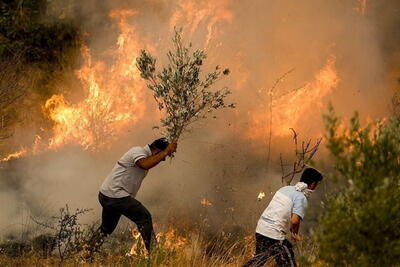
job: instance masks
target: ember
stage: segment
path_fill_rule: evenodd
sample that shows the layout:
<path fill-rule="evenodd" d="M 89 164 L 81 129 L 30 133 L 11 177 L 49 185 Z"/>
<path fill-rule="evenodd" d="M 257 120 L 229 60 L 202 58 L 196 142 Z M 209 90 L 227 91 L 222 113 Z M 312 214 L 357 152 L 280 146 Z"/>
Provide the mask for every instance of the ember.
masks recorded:
<path fill-rule="evenodd" d="M 212 206 L 213 205 L 212 202 L 211 202 L 205 198 L 202 198 L 200 202 L 201 205 L 204 206 Z"/>
<path fill-rule="evenodd" d="M 260 201 L 265 197 L 265 193 L 264 192 L 260 192 L 257 197 L 257 200 Z"/>

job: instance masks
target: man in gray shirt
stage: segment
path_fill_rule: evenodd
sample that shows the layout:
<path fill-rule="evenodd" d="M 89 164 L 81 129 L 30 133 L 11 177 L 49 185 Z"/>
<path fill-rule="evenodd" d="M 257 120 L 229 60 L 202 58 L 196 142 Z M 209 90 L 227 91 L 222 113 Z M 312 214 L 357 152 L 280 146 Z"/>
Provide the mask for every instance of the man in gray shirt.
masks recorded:
<path fill-rule="evenodd" d="M 93 238 L 91 246 L 88 252 L 91 258 L 92 252 L 100 246 L 104 237 L 112 233 L 116 227 L 122 214 L 136 224 L 145 244 L 147 251 L 150 252 L 151 246 L 155 241 L 151 215 L 149 212 L 135 197 L 148 170 L 156 166 L 159 162 L 164 161 L 167 156 L 171 156 L 177 150 L 177 143 L 170 143 L 164 138 L 156 139 L 152 144 L 141 147 L 133 147 L 119 159 L 101 186 L 99 194 L 99 201 L 103 208 L 102 213 L 102 222 L 98 232 L 98 236 Z M 100 236 L 101 241 L 97 241 Z M 93 241 L 97 244 L 93 246 Z"/>

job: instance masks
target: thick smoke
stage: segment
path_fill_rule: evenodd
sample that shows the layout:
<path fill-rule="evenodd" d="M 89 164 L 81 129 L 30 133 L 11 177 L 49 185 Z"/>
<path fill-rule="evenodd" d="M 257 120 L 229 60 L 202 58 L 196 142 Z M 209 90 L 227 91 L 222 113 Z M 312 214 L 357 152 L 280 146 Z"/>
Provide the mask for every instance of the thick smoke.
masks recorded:
<path fill-rule="evenodd" d="M 319 99 L 311 99 L 323 107 L 306 110 L 300 124 L 292 126 L 304 137 L 320 136 L 323 131 L 321 118 L 328 102 L 332 102 L 339 114 L 348 117 L 357 109 L 365 119 L 389 115 L 391 97 L 397 76 L 400 46 L 399 17 L 400 2 L 394 1 L 368 1 L 364 15 L 357 11 L 358 1 L 333 1 L 317 0 L 221 1 L 213 5 L 211 1 L 165 1 L 159 0 L 137 1 L 90 1 L 60 2 L 52 7 L 53 12 L 64 13 L 72 17 L 87 35 L 86 41 L 94 57 L 104 60 L 113 60 L 106 52 L 114 48 L 118 34 L 117 23 L 108 16 L 111 9 L 132 9 L 139 12 L 128 20 L 146 47 L 150 47 L 163 63 L 173 30 L 172 22 L 184 27 L 185 38 L 198 48 L 205 48 L 208 54 L 207 65 L 211 67 L 220 63 L 232 70 L 231 76 L 219 84 L 229 86 L 233 92 L 231 99 L 237 103 L 237 109 L 218 112 L 216 120 L 211 118 L 194 126 L 179 144 L 177 156 L 172 160 L 164 162 L 152 170 L 146 178 L 137 197 L 151 211 L 155 222 L 161 224 L 178 217 L 180 222 L 201 222 L 211 225 L 214 230 L 223 227 L 243 227 L 248 232 L 252 231 L 259 215 L 274 191 L 281 185 L 280 177 L 279 152 L 289 160 L 288 154 L 292 152 L 292 142 L 289 130 L 287 136 L 273 136 L 270 169 L 267 168 L 267 130 L 264 138 L 250 139 L 247 132 L 252 128 L 252 114 L 268 112 L 265 103 L 269 102 L 265 90 L 271 87 L 275 80 L 290 69 L 294 69 L 276 89 L 282 91 L 297 88 L 313 80 L 316 73 L 323 67 L 330 56 L 335 56 L 339 83 L 329 94 Z M 75 208 L 94 208 L 87 221 L 99 220 L 101 207 L 97 202 L 98 188 L 115 162 L 130 146 L 147 144 L 159 135 L 150 128 L 157 122 L 154 113 L 155 104 L 149 95 L 144 117 L 106 150 L 95 153 L 87 152 L 75 147 L 66 147 L 58 151 L 20 159 L 6 164 L 0 170 L 0 197 L 2 205 L 0 231 L 4 234 L 19 229 L 22 220 L 29 214 L 38 217 L 53 214 L 66 203 Z M 259 191 L 266 192 L 267 197 L 259 203 L 256 198 Z M 206 207 L 200 204 L 202 197 L 214 204 Z M 310 98 L 295 102 L 299 107 Z M 278 113 L 280 106 L 274 108 Z M 60 9 L 69 6 L 69 10 Z M 78 87 L 70 91 L 79 91 Z"/>

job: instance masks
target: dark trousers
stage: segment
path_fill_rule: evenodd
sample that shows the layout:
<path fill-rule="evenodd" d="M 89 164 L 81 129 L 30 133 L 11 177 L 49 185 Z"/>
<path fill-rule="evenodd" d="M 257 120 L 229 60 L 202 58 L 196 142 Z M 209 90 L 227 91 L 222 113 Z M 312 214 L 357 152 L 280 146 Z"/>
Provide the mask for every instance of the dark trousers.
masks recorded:
<path fill-rule="evenodd" d="M 100 227 L 101 232 L 107 235 L 111 234 L 115 229 L 122 214 L 123 215 L 128 218 L 136 224 L 141 235 L 143 239 L 146 248 L 149 252 L 152 244 L 153 246 L 156 241 L 153 228 L 151 215 L 147 209 L 138 201 L 130 196 L 121 198 L 111 198 L 99 193 L 99 201 L 103 208 L 102 213 L 102 223 Z"/>
<path fill-rule="evenodd" d="M 294 254 L 292 249 L 292 245 L 287 239 L 283 240 L 278 240 L 269 238 L 257 233 L 256 234 L 256 251 L 255 256 L 244 265 L 244 267 L 257 267 L 262 266 L 273 256 L 278 266 L 281 267 L 295 267 L 296 263 L 294 259 Z"/>

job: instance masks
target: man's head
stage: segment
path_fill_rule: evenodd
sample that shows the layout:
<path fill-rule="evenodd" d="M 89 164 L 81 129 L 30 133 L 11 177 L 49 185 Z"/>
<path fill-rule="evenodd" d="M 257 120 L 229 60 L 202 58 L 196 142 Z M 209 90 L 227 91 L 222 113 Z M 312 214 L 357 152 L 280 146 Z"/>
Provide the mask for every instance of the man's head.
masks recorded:
<path fill-rule="evenodd" d="M 166 149 L 169 143 L 166 138 L 161 138 L 154 140 L 149 146 L 152 153 L 154 155 L 160 152 L 161 151 Z"/>
<path fill-rule="evenodd" d="M 317 170 L 313 168 L 306 168 L 303 172 L 301 178 L 300 177 L 300 182 L 303 182 L 307 184 L 308 185 L 308 189 L 315 190 L 316 187 L 319 182 L 322 181 L 323 177 L 321 173 Z"/>

